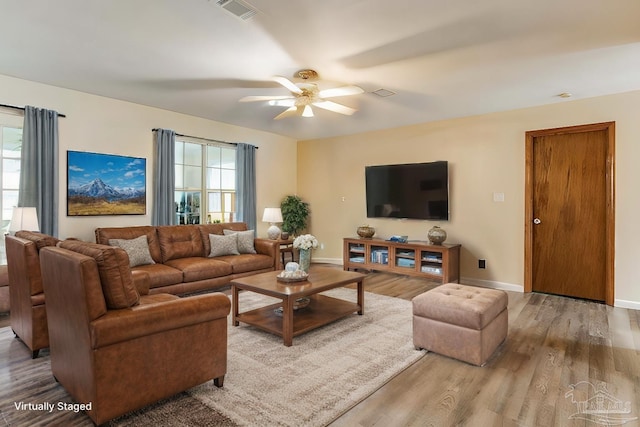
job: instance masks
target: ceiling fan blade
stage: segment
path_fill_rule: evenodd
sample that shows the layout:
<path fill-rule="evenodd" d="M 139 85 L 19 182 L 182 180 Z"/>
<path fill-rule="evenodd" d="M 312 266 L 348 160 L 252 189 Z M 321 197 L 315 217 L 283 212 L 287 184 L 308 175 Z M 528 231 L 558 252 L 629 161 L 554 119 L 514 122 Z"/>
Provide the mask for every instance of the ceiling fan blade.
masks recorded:
<path fill-rule="evenodd" d="M 246 96 L 240 99 L 239 102 L 250 102 L 263 101 L 282 100 L 291 99 L 291 100 L 295 99 L 292 96 L 288 95 L 286 96 Z"/>
<path fill-rule="evenodd" d="M 312 103 L 313 105 L 323 109 L 342 114 L 347 115 L 351 115 L 357 111 L 356 109 L 349 107 L 330 101 L 320 101 Z"/>
<path fill-rule="evenodd" d="M 288 117 L 298 115 L 302 115 L 304 107 L 300 106 L 292 106 L 275 117 L 274 116 L 274 120 L 279 120 Z"/>
<path fill-rule="evenodd" d="M 306 118 L 314 117 L 314 114 L 312 109 L 309 105 L 305 105 L 303 109 L 302 116 Z"/>
<path fill-rule="evenodd" d="M 296 99 L 291 97 L 289 98 L 278 100 L 272 100 L 268 101 L 268 105 L 270 106 L 274 106 L 291 107 L 296 105 Z"/>
<path fill-rule="evenodd" d="M 343 96 L 354 95 L 364 93 L 363 89 L 357 86 L 350 85 L 348 86 L 342 86 L 342 87 L 326 89 L 319 92 L 319 96 L 322 98 L 326 98 Z"/>
<path fill-rule="evenodd" d="M 296 85 L 288 79 L 284 77 L 280 76 L 275 76 L 274 75 L 273 80 L 279 83 L 293 93 L 300 94 L 302 93 L 302 90 Z"/>

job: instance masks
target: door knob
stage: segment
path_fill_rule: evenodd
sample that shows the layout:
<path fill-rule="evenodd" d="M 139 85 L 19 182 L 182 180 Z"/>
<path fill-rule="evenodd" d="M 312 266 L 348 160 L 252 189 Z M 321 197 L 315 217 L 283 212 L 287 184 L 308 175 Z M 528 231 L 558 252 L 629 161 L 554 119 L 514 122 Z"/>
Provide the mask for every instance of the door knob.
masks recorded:
<path fill-rule="evenodd" d="M 534 218 L 533 223 L 536 224 L 536 225 L 541 223 L 541 220 L 538 218 Z"/>

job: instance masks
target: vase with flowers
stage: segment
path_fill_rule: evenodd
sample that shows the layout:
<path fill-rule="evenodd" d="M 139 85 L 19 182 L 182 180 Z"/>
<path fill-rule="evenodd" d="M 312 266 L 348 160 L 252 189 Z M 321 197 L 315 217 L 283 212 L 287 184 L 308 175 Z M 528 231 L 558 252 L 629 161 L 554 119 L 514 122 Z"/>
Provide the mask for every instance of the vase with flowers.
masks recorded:
<path fill-rule="evenodd" d="M 306 234 L 295 237 L 293 244 L 293 247 L 299 251 L 299 262 L 300 268 L 304 271 L 308 273 L 309 271 L 311 256 L 311 250 L 318 247 L 318 243 L 317 239 L 313 235 L 309 234 Z"/>

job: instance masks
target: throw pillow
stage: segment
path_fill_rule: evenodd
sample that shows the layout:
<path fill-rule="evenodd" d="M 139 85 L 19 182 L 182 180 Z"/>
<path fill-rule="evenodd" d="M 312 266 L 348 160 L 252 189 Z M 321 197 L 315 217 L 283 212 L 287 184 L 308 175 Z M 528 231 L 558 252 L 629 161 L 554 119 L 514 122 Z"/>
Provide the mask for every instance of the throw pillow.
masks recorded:
<path fill-rule="evenodd" d="M 224 235 L 237 234 L 238 243 L 237 241 L 238 251 L 241 254 L 255 254 L 257 253 L 254 247 L 254 240 L 255 234 L 254 230 L 240 231 L 233 230 L 227 229 L 223 230 Z"/>
<path fill-rule="evenodd" d="M 147 237 L 145 234 L 134 239 L 109 239 L 109 245 L 119 247 L 125 250 L 129 257 L 129 262 L 131 268 L 140 265 L 155 264 L 155 263 L 151 256 L 149 249 Z"/>
<path fill-rule="evenodd" d="M 214 257 L 226 255 L 239 255 L 238 249 L 237 238 L 236 234 L 227 235 L 223 235 L 209 234 L 209 237 L 211 249 L 209 257 Z"/>

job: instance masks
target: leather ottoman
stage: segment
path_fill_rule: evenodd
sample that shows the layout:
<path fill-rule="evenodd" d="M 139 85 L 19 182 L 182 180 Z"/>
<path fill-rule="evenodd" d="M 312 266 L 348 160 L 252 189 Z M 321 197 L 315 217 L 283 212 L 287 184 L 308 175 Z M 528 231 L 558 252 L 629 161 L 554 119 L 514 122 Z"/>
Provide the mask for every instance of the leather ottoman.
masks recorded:
<path fill-rule="evenodd" d="M 496 349 L 506 339 L 508 327 L 508 318 L 507 309 L 508 297 L 505 291 L 449 283 L 440 286 L 415 297 L 412 301 L 413 309 L 413 341 L 416 349 L 424 349 L 476 365 L 483 366 Z"/>

